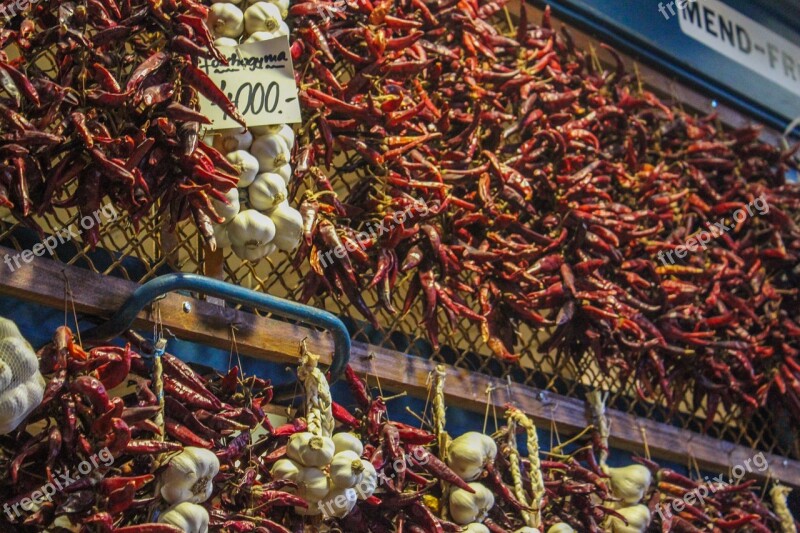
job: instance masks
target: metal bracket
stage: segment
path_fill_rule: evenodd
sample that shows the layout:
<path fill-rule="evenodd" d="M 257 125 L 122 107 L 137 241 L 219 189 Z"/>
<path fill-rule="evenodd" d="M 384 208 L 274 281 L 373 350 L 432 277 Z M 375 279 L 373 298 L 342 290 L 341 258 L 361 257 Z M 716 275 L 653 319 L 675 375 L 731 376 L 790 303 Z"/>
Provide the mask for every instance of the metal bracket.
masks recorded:
<path fill-rule="evenodd" d="M 138 287 L 110 320 L 91 329 L 81 335 L 84 340 L 105 341 L 121 336 L 128 330 L 139 313 L 153 301 L 171 292 L 182 290 L 187 290 L 222 298 L 231 303 L 244 305 L 256 308 L 309 325 L 328 330 L 332 334 L 335 346 L 332 363 L 330 367 L 330 381 L 335 382 L 341 377 L 350 358 L 351 342 L 349 333 L 343 322 L 332 313 L 309 306 L 268 295 L 218 280 L 194 274 L 177 273 L 160 276 Z"/>

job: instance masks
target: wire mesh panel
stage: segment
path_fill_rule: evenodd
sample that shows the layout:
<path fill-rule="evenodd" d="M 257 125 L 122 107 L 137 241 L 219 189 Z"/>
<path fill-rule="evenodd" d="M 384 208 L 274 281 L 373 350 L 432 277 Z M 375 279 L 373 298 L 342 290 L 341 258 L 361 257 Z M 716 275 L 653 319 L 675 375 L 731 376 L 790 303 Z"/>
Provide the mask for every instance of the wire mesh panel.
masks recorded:
<path fill-rule="evenodd" d="M 539 345 L 548 332 L 536 332 L 523 325 L 517 330 L 519 363 L 497 361 L 483 341 L 479 329 L 462 318 L 451 324 L 441 311 L 438 317 L 441 347 L 433 348 L 424 327 L 422 303 L 417 300 L 406 315 L 390 314 L 373 300 L 366 303 L 375 310 L 381 329 L 375 329 L 344 301 L 328 296 L 313 296 L 309 304 L 331 311 L 345 319 L 354 340 L 452 365 L 457 368 L 483 373 L 581 400 L 589 390 L 603 390 L 611 393 L 607 406 L 641 417 L 671 424 L 696 432 L 706 432 L 713 437 L 789 457 L 800 457 L 797 429 L 782 421 L 783 413 L 758 411 L 747 417 L 737 410 L 719 409 L 710 423 L 705 402 L 695 406 L 688 390 L 676 400 L 670 410 L 662 394 L 646 400 L 631 380 L 622 381 L 620 369 L 610 368 L 605 374 L 597 366 L 595 356 L 588 353 L 579 358 L 558 357 L 552 353 L 539 353 Z M 123 215 L 113 220 L 102 220 L 99 246 L 94 250 L 79 237 L 59 245 L 55 253 L 57 260 L 102 274 L 142 282 L 171 271 L 204 273 L 205 252 L 202 239 L 192 224 L 181 224 L 170 234 L 164 221 L 152 216 L 143 219 L 139 228 L 134 228 Z M 243 261 L 227 249 L 222 251 L 222 277 L 226 281 L 291 300 L 299 300 L 303 289 L 301 282 L 311 269 L 307 263 L 295 265 L 291 254 L 278 252 L 256 264 Z M 0 221 L 0 244 L 22 251 L 30 249 L 40 240 L 34 231 L 7 219 Z M 54 215 L 36 219 L 45 234 L 56 234 L 71 226 L 80 228 L 79 216 L 75 210 L 59 210 Z M 348 190 L 362 178 L 356 174 L 331 176 L 335 187 Z M 401 310 L 409 279 L 400 279 L 392 295 L 392 304 Z M 306 186 L 300 185 L 296 197 L 303 195 Z M 4 271 L 2 276 L 14 274 Z"/>

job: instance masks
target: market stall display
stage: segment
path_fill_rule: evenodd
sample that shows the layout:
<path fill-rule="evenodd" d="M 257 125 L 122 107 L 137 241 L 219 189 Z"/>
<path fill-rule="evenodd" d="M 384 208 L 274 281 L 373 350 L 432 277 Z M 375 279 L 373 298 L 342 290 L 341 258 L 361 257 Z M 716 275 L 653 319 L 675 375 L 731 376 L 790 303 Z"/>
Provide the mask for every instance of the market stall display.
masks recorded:
<path fill-rule="evenodd" d="M 694 111 L 643 81 L 616 50 L 556 25 L 546 5 L 535 18 L 525 2 L 464 0 L 232 1 L 43 0 L 0 20 L 0 248 L 5 254 L 0 292 L 65 309 L 61 327 L 0 320 L 0 529 L 14 531 L 158 533 L 351 531 L 367 533 L 797 532 L 791 486 L 800 486 L 800 358 L 800 186 L 788 177 L 800 170 L 799 145 L 772 142 L 759 125 L 731 125 Z M 292 94 L 277 92 L 269 118 L 251 116 L 222 75 L 280 71 Z M 726 475 L 702 471 L 688 443 L 673 453 L 668 443 L 697 436 L 686 428 L 711 436 L 745 435 L 721 444 L 729 460 L 705 456 L 703 467 L 728 468 Z M 274 368 L 245 375 L 236 340 L 240 326 L 251 354 L 285 364 L 298 381 L 273 388 Z M 168 341 L 160 301 L 176 289 L 185 291 L 167 317 L 195 346 Z M 483 412 L 483 430 L 461 428 L 446 415 L 465 409 Z M 205 343 L 219 348 L 224 330 L 228 361 L 187 355 Z M 409 389 L 393 396 L 381 387 L 381 379 L 400 369 Z M 108 274 L 154 284 L 114 292 Z M 114 314 L 119 315 L 80 338 L 84 319 Z M 408 393 L 428 399 L 400 415 L 395 402 Z M 52 341 L 35 350 L 22 334 L 46 330 Z M 732 456 L 751 446 L 749 462 L 734 466 Z M 550 443 L 541 440 L 550 406 Z M 297 302 L 338 310 L 343 319 Z M 79 310 L 70 280 L 81 283 Z M 571 405 L 556 421 L 558 399 Z M 125 215 L 103 221 L 106 207 Z M 153 325 L 153 340 L 135 329 Z M 198 270 L 215 279 L 172 272 Z M 46 252 L 67 265 L 40 259 Z"/>
<path fill-rule="evenodd" d="M 328 381 L 317 365 L 318 357 L 302 345 L 298 372 L 304 388 L 304 409 L 283 426 L 273 427 L 263 411 L 273 396 L 270 383 L 259 378 L 242 376 L 236 366 L 226 374 L 200 374 L 168 352 L 160 356 L 164 373 L 153 372 L 152 361 L 126 347 L 103 346 L 85 350 L 69 329 L 61 327 L 37 356 L 48 385 L 42 403 L 16 430 L 0 437 L 0 457 L 10 470 L 0 485 L 0 499 L 11 507 L 0 523 L 27 531 L 57 528 L 70 531 L 188 531 L 292 531 L 303 525 L 321 530 L 376 531 L 503 531 L 698 531 L 709 525 L 727 530 L 772 531 L 786 520 L 780 490 L 773 494 L 775 513 L 756 493 L 753 481 L 724 486 L 695 481 L 642 457 L 626 468 L 607 468 L 605 437 L 593 438 L 567 453 L 568 441 L 542 454 L 534 425 L 524 413 L 509 405 L 505 425 L 491 435 L 474 431 L 451 437 L 391 420 L 386 397 L 376 396 L 350 368 L 345 375 L 356 406 L 354 413 L 332 401 Z M 518 428 L 525 432 L 529 455 L 522 458 L 515 439 Z M 56 490 L 57 472 L 81 472 Z M 673 504 L 691 494 L 701 495 L 700 502 L 679 508 Z M 445 454 L 437 442 L 449 442 Z M 23 444 L 13 452 L 17 439 Z"/>
<path fill-rule="evenodd" d="M 201 57 L 221 58 L 206 24 L 208 7 L 190 0 L 179 4 L 154 4 L 146 2 L 96 2 L 89 7 L 69 2 L 41 1 L 16 25 L 0 29 L 0 81 L 4 95 L 0 110 L 4 133 L 0 143 L 3 170 L 0 174 L 0 202 L 17 219 L 41 231 L 33 216 L 51 213 L 56 207 L 74 207 L 84 216 L 90 216 L 104 205 L 106 197 L 128 214 L 134 226 L 155 209 L 173 226 L 190 217 L 214 247 L 212 223 L 222 221 L 211 203 L 214 199 L 225 202 L 225 193 L 237 185 L 233 170 L 219 152 L 199 140 L 200 125 L 209 122 L 198 110 L 198 93 L 242 120 L 232 103 L 196 64 Z M 99 241 L 98 226 L 87 229 L 83 239 L 94 247 Z"/>
<path fill-rule="evenodd" d="M 574 360 L 590 353 L 603 373 L 615 368 L 622 383 L 631 379 L 643 400 L 662 394 L 670 402 L 691 390 L 696 407 L 707 399 L 712 413 L 721 405 L 742 408 L 745 415 L 769 403 L 800 419 L 797 306 L 798 187 L 784 179 L 793 154 L 758 141 L 758 128 L 724 131 L 711 118 L 697 119 L 638 89 L 618 58 L 616 71 L 599 71 L 592 56 L 574 47 L 567 31 L 554 30 L 547 10 L 541 27 L 528 20 L 524 6 L 515 32 L 504 31 L 498 4 L 451 6 L 413 2 L 368 9 L 352 4 L 305 12 L 298 6 L 293 20 L 301 96 L 310 118 L 298 140 L 297 172 L 318 196 L 308 196 L 299 210 L 307 216 L 305 242 L 298 254 L 309 261 L 313 272 L 304 279 L 304 300 L 323 292 L 346 298 L 369 322 L 378 323 L 363 297 L 369 291 L 392 314 L 392 290 L 399 277 L 412 276 L 404 287 L 404 314 L 418 298 L 423 302 L 425 324 L 434 347 L 440 342 L 439 311 L 453 324 L 462 318 L 471 322 L 497 357 L 514 362 L 520 322 L 549 334 L 538 351 Z M 334 193 L 326 174 L 346 172 L 339 165 L 361 170 L 346 196 Z M 330 251 L 346 248 L 345 257 L 330 258 Z M 318 27 L 328 40 L 314 39 Z"/>

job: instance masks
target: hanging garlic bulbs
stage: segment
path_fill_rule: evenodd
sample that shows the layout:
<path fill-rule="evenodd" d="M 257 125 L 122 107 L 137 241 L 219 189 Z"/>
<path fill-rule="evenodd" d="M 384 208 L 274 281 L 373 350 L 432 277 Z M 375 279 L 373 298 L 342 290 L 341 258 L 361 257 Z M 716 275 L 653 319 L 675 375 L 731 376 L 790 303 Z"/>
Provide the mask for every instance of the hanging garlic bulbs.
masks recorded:
<path fill-rule="evenodd" d="M 587 397 L 594 423 L 598 429 L 598 435 L 603 445 L 599 461 L 601 470 L 609 476 L 611 490 L 613 494 L 619 501 L 612 504 L 620 515 L 624 517 L 625 521 L 612 515 L 607 522 L 607 530 L 613 533 L 644 533 L 650 522 L 651 516 L 647 506 L 639 504 L 646 494 L 652 481 L 652 476 L 649 469 L 639 464 L 634 464 L 619 468 L 608 467 L 606 463 L 608 452 L 609 423 L 605 413 L 605 403 L 607 396 L 598 391 L 592 391 Z"/>
<path fill-rule="evenodd" d="M 18 428 L 28 416 L 41 402 L 45 391 L 45 381 L 39 370 L 39 362 L 32 347 L 22 336 L 16 326 L 12 321 L 0 317 L 0 435 L 8 433 Z"/>
<path fill-rule="evenodd" d="M 620 509 L 617 512 L 624 517 L 625 521 L 615 516 L 609 517 L 607 531 L 614 533 L 644 533 L 650 523 L 651 517 L 649 509 L 646 505 L 637 505 Z"/>
<path fill-rule="evenodd" d="M 239 172 L 237 188 L 226 195 L 229 204 L 216 199 L 213 206 L 225 220 L 222 224 L 214 224 L 213 228 L 218 247 L 230 247 L 237 256 L 248 261 L 256 262 L 278 250 L 290 252 L 299 245 L 302 233 L 302 216 L 287 201 L 287 190 L 292 174 L 290 160 L 296 134 L 287 123 L 223 132 L 215 136 L 213 144 Z M 241 0 L 226 1 L 213 0 L 207 19 L 217 46 L 236 46 L 241 43 L 252 43 L 289 35 L 289 29 L 283 19 L 288 14 L 289 0 L 245 2 Z"/>
<path fill-rule="evenodd" d="M 207 533 L 210 518 L 206 509 L 199 505 L 186 501 L 173 506 L 159 516 L 158 523 L 166 524 L 178 527 L 186 533 Z"/>
<path fill-rule="evenodd" d="M 474 482 L 468 484 L 474 491 L 474 495 L 461 488 L 456 488 L 451 491 L 449 501 L 449 509 L 452 519 L 458 524 L 464 525 L 475 522 L 482 522 L 487 516 L 489 511 L 494 505 L 495 501 L 493 493 L 481 483 Z"/>
<path fill-rule="evenodd" d="M 369 498 L 377 488 L 378 479 L 376 470 L 370 462 L 361 458 L 363 446 L 357 434 L 345 432 L 333 435 L 334 423 L 331 394 L 327 379 L 317 365 L 320 357 L 307 350 L 304 343 L 302 347 L 298 377 L 303 384 L 305 395 L 307 431 L 292 434 L 286 446 L 286 457 L 276 461 L 271 470 L 272 479 L 294 482 L 297 486 L 296 493 L 310 504 L 307 508 L 295 507 L 295 512 L 306 517 L 324 514 L 326 518 L 343 518 L 353 510 L 358 500 Z"/>
<path fill-rule="evenodd" d="M 546 533 L 575 533 L 575 531 L 572 527 L 567 524 L 562 522 L 555 524 L 548 529 Z"/>
<path fill-rule="evenodd" d="M 215 36 L 222 37 L 235 38 L 240 37 L 244 30 L 244 15 L 242 11 L 232 3 L 214 3 L 209 10 L 208 19 L 208 26 Z"/>
<path fill-rule="evenodd" d="M 330 438 L 308 432 L 301 432 L 291 436 L 287 445 L 286 453 L 288 457 L 304 466 L 309 466 L 320 467 L 328 465 L 333 458 L 334 454 L 335 446 Z"/>
<path fill-rule="evenodd" d="M 338 488 L 352 488 L 358 485 L 361 481 L 364 470 L 364 466 L 359 455 L 352 451 L 346 450 L 335 455 L 331 461 L 330 466 L 330 477 L 332 484 Z"/>
<path fill-rule="evenodd" d="M 248 34 L 252 34 L 260 31 L 275 32 L 279 27 L 281 22 L 283 22 L 280 9 L 278 6 L 264 1 L 260 1 L 253 4 L 244 11 L 244 25 Z"/>
<path fill-rule="evenodd" d="M 172 505 L 184 502 L 199 503 L 205 502 L 211 495 L 213 491 L 213 480 L 220 468 L 219 460 L 213 452 L 202 448 L 192 447 L 185 447 L 182 452 L 172 458 L 162 476 L 160 482 L 160 493 L 163 499 Z"/>
<path fill-rule="evenodd" d="M 650 486 L 652 478 L 650 470 L 642 465 L 634 464 L 619 468 L 612 468 L 604 464 L 601 465 L 602 471 L 610 477 L 610 481 L 611 489 L 615 497 L 619 498 L 624 505 L 631 505 L 639 503 L 644 497 Z"/>
<path fill-rule="evenodd" d="M 362 459 L 363 470 L 361 480 L 356 486 L 359 499 L 364 500 L 370 498 L 374 493 L 378 485 L 378 476 L 375 468 L 369 460 Z"/>
<path fill-rule="evenodd" d="M 449 446 L 447 457 L 447 465 L 465 481 L 472 481 L 478 479 L 487 463 L 494 462 L 497 454 L 497 445 L 491 437 L 477 432 L 468 432 L 454 439 Z"/>
<path fill-rule="evenodd" d="M 360 457 L 362 455 L 364 447 L 360 439 L 356 434 L 348 432 L 335 433 L 332 438 L 335 446 L 335 453 L 338 454 L 344 451 L 351 451 Z"/>

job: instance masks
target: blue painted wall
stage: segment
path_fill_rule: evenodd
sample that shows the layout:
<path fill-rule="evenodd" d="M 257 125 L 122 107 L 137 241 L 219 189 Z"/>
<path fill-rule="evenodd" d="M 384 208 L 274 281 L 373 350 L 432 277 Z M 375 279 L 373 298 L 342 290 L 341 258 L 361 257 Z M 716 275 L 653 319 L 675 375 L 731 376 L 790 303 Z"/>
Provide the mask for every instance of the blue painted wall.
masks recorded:
<path fill-rule="evenodd" d="M 710 98 L 717 98 L 775 128 L 783 130 L 791 120 L 800 115 L 800 97 L 687 36 L 680 29 L 678 16 L 670 16 L 667 20 L 658 9 L 663 0 L 528 0 L 538 6 L 549 4 L 558 16 L 667 73 L 671 73 L 686 83 L 699 89 Z M 721 0 L 726 4 L 796 44 L 800 47 L 800 4 L 786 2 L 786 8 L 781 9 L 771 0 Z"/>

